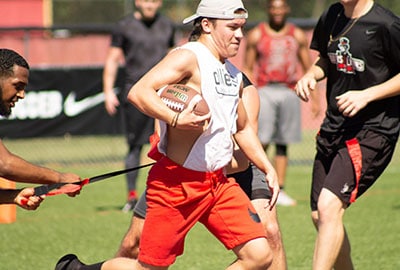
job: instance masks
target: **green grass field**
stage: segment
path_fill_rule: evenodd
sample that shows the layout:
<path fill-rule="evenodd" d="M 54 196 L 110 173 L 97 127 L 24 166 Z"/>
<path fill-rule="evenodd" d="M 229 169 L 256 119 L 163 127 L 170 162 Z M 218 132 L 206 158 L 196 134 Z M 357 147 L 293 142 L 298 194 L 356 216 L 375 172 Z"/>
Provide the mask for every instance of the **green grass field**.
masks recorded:
<path fill-rule="evenodd" d="M 0 270 L 20 269 L 24 270 L 35 269 L 48 270 L 53 269 L 57 260 L 66 253 L 76 253 L 84 262 L 91 263 L 107 259 L 113 256 L 125 231 L 128 228 L 131 216 L 120 211 L 125 201 L 125 181 L 123 175 L 105 181 L 86 186 L 78 197 L 72 198 L 62 195 L 47 198 L 40 208 L 34 211 L 17 210 L 17 222 L 10 224 L 0 224 Z M 400 258 L 398 254 L 400 250 L 400 203 L 399 166 L 396 158 L 374 187 L 348 210 L 345 217 L 345 221 L 352 245 L 355 269 L 400 269 Z M 311 269 L 311 264 L 315 232 L 311 223 L 308 202 L 311 165 L 294 165 L 289 168 L 286 191 L 298 200 L 298 205 L 294 207 L 277 207 L 287 255 L 289 269 Z M 178 270 L 201 269 L 213 270 L 224 269 L 235 257 L 217 241 L 199 223 L 189 234 L 186 241 L 185 252 L 170 269 Z M 106 163 L 101 165 L 59 167 L 55 163 L 53 168 L 76 172 L 85 178 L 121 168 L 121 164 Z M 143 191 L 147 168 L 140 173 L 139 190 Z M 294 151 L 307 151 L 297 146 Z M 57 153 L 61 152 L 52 148 Z"/>

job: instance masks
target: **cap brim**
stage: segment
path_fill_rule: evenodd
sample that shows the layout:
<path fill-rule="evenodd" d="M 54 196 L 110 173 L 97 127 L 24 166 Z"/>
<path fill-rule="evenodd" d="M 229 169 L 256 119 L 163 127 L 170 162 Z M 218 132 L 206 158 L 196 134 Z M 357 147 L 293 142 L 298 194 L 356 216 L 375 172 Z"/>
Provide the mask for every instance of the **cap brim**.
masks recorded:
<path fill-rule="evenodd" d="M 188 17 L 183 20 L 183 24 L 185 24 L 189 23 L 193 21 L 199 17 L 197 14 L 193 14 L 192 16 Z"/>

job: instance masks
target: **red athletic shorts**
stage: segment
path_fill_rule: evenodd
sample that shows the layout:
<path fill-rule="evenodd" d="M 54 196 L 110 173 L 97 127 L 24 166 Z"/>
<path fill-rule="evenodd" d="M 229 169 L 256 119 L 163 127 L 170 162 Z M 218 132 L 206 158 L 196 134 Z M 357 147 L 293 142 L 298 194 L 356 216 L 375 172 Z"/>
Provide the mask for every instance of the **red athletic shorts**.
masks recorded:
<path fill-rule="evenodd" d="M 185 236 L 198 220 L 205 225 L 207 229 L 229 249 L 245 243 L 255 238 L 266 237 L 266 233 L 254 208 L 248 198 L 233 178 L 227 178 L 223 173 L 222 169 L 215 172 L 202 172 L 186 169 L 175 163 L 166 157 L 162 157 L 151 169 L 148 176 L 146 196 L 148 208 L 140 243 L 139 261 L 148 264 L 158 266 L 168 266 L 174 263 L 176 257 L 183 253 Z"/>

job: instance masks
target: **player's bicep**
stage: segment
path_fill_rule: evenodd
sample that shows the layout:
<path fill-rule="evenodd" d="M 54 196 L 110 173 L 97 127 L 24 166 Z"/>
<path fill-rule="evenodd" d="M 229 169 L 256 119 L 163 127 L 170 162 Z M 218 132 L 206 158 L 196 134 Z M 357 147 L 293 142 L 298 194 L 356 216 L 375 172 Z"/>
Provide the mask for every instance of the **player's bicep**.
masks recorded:
<path fill-rule="evenodd" d="M 260 106 L 260 102 L 257 88 L 253 85 L 248 85 L 248 86 L 244 88 L 242 96 L 242 101 L 245 108 L 247 114 L 248 120 L 255 131 L 259 130 L 258 129 L 258 119 Z"/>
<path fill-rule="evenodd" d="M 249 124 L 246 110 L 243 103 L 242 99 L 240 97 L 237 109 L 237 119 L 236 123 L 237 127 L 237 132 L 239 132 L 241 131 Z"/>
<path fill-rule="evenodd" d="M 194 54 L 187 50 L 180 49 L 178 50 L 173 50 L 163 59 L 148 72 L 143 78 L 146 83 L 148 83 L 151 88 L 157 90 L 166 85 L 175 83 L 179 83 L 186 80 L 191 77 L 197 67 L 197 60 Z"/>

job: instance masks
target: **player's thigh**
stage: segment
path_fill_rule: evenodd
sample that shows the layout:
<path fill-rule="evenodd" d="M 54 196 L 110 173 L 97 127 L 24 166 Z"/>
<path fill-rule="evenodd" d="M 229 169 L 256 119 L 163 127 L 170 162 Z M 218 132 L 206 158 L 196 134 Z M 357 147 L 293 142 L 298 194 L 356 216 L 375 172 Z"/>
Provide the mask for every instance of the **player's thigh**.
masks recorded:
<path fill-rule="evenodd" d="M 388 166 L 391 160 L 395 150 L 396 140 L 387 138 L 387 137 L 376 133 L 372 131 L 366 131 L 364 138 L 360 138 L 360 145 L 362 153 L 362 163 L 363 165 L 361 178 L 359 184 L 357 196 L 358 198 L 360 196 L 371 187 Z"/>
<path fill-rule="evenodd" d="M 268 266 L 272 261 L 272 252 L 270 248 L 266 238 L 257 238 L 250 240 L 245 243 L 238 246 L 232 249 L 236 256 L 242 263 L 242 267 L 245 269 L 258 269 L 262 265 Z"/>
<path fill-rule="evenodd" d="M 277 214 L 276 207 L 273 207 L 270 211 L 269 203 L 269 199 L 255 199 L 251 201 L 260 218 L 262 223 L 265 224 L 269 223 L 273 224 L 277 224 Z"/>

